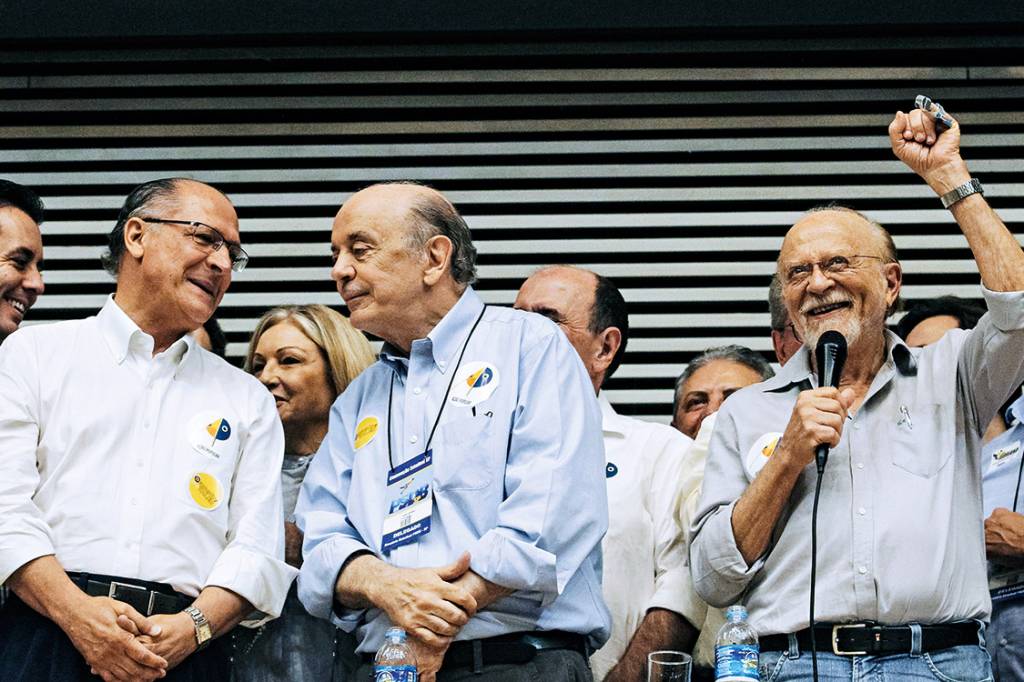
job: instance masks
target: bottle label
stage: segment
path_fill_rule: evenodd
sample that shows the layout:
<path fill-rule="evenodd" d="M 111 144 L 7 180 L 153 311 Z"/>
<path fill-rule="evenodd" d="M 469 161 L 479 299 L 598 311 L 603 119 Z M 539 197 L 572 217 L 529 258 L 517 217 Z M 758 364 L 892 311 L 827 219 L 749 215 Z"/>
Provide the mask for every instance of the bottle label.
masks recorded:
<path fill-rule="evenodd" d="M 417 682 L 418 676 L 416 667 L 412 665 L 399 665 L 393 666 L 383 665 L 379 665 L 374 667 L 374 682 Z"/>
<path fill-rule="evenodd" d="M 729 644 L 717 646 L 715 654 L 716 662 L 715 680 L 760 681 L 758 666 L 759 647 L 755 644 Z"/>

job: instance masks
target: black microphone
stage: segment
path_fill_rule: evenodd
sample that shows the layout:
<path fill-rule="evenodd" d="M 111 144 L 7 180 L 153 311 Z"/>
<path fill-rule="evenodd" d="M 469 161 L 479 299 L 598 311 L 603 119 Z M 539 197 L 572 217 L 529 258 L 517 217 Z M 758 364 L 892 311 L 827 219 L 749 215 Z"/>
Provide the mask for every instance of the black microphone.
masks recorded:
<path fill-rule="evenodd" d="M 847 341 L 842 334 L 834 330 L 828 330 L 822 334 L 818 341 L 815 351 L 816 364 L 818 372 L 819 387 L 838 387 L 841 374 L 847 358 Z M 823 473 L 829 453 L 829 446 L 825 444 L 819 444 L 816 449 L 817 468 L 819 475 Z"/>

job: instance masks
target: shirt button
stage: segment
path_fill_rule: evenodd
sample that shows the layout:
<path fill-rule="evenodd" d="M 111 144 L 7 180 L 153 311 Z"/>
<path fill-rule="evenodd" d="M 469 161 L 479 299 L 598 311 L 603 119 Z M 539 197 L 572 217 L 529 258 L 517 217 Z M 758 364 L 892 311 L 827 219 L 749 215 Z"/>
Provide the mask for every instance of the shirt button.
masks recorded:
<path fill-rule="evenodd" d="M 411 437 L 410 435 L 409 441 L 410 443 L 414 444 L 418 441 L 418 437 L 416 435 L 412 435 Z"/>
<path fill-rule="evenodd" d="M 866 510 L 864 507 L 860 507 L 859 509 L 858 507 L 858 514 L 862 516 L 863 516 L 866 514 Z"/>
<path fill-rule="evenodd" d="M 413 389 L 413 393 L 416 395 L 420 395 L 422 393 L 422 389 L 419 387 L 417 387 Z"/>
<path fill-rule="evenodd" d="M 138 501 L 137 498 L 131 498 L 130 500 L 130 504 L 133 506 L 137 506 L 138 505 Z"/>
<path fill-rule="evenodd" d="M 1000 639 L 1000 645 L 1004 646 L 1008 645 L 1008 641 L 1006 637 Z"/>
<path fill-rule="evenodd" d="M 446 361 L 439 361 L 438 364 L 443 370 L 446 366 Z"/>
<path fill-rule="evenodd" d="M 857 462 L 857 467 L 859 470 L 863 470 L 864 466 L 863 462 L 859 462 L 858 464 Z"/>
<path fill-rule="evenodd" d="M 861 575 L 865 575 L 867 572 L 867 568 L 864 566 L 859 566 L 858 571 Z"/>

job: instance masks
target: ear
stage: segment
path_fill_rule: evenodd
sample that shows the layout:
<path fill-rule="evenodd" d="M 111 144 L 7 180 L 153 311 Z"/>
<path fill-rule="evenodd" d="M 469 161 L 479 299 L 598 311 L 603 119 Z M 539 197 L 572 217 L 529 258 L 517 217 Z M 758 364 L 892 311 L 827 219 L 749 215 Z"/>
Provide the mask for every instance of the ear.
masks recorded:
<path fill-rule="evenodd" d="M 423 277 L 424 284 L 431 286 L 435 285 L 445 276 L 450 274 L 450 264 L 453 247 L 451 240 L 447 237 L 442 235 L 435 235 L 426 242 L 426 262 Z"/>
<path fill-rule="evenodd" d="M 136 259 L 141 259 L 144 253 L 144 246 L 142 242 L 143 236 L 146 232 L 144 224 L 138 217 L 132 217 L 125 222 L 123 237 L 124 243 L 127 253 Z"/>
<path fill-rule="evenodd" d="M 771 338 L 774 351 L 777 359 L 780 365 L 784 365 L 788 360 L 785 351 L 785 345 L 783 335 L 785 332 L 773 329 L 771 331 Z"/>
<path fill-rule="evenodd" d="M 902 268 L 899 262 L 893 262 L 884 264 L 884 269 L 886 284 L 886 309 L 890 310 L 897 299 L 901 290 L 902 280 Z"/>
<path fill-rule="evenodd" d="M 605 329 L 598 335 L 597 340 L 599 344 L 595 357 L 593 359 L 594 369 L 599 372 L 603 377 L 610 366 L 621 345 L 622 339 L 621 329 L 613 326 Z"/>

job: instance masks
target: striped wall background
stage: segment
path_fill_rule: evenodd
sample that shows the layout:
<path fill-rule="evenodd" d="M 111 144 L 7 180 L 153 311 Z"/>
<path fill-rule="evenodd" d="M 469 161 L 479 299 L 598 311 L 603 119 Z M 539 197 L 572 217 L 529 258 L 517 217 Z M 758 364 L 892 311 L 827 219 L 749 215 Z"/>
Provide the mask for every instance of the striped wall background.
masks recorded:
<path fill-rule="evenodd" d="M 239 359 L 256 318 L 269 306 L 297 301 L 342 305 L 329 278 L 329 234 L 332 215 L 351 192 L 376 180 L 413 179 L 432 184 L 451 198 L 467 217 L 480 253 L 480 290 L 487 302 L 510 305 L 521 281 L 537 266 L 554 262 L 581 264 L 615 279 L 630 305 L 633 333 L 627 358 L 609 387 L 609 397 L 625 413 L 668 420 L 673 379 L 696 353 L 714 344 L 742 343 L 771 356 L 765 292 L 785 229 L 810 205 L 835 200 L 863 209 L 892 230 L 905 265 L 907 300 L 949 293 L 978 298 L 978 274 L 959 230 L 922 182 L 893 159 L 885 130 L 896 108 L 908 109 L 917 93 L 929 94 L 962 120 L 967 161 L 1012 230 L 1024 231 L 1024 37 L 957 35 L 900 44 L 879 39 L 631 40 L 400 44 L 232 45 L 139 42 L 91 49 L 0 49 L 0 176 L 35 187 L 46 199 L 46 292 L 29 315 L 33 324 L 94 314 L 113 286 L 97 258 L 124 195 L 138 182 L 171 175 L 195 176 L 229 193 L 239 210 L 251 266 L 236 278 L 218 313 L 230 340 L 229 354 Z"/>

